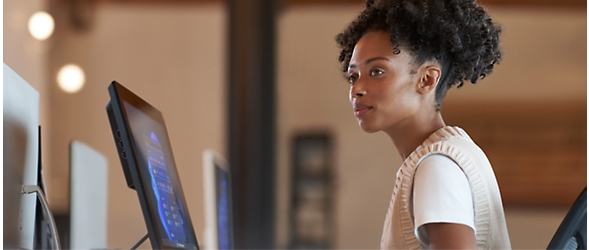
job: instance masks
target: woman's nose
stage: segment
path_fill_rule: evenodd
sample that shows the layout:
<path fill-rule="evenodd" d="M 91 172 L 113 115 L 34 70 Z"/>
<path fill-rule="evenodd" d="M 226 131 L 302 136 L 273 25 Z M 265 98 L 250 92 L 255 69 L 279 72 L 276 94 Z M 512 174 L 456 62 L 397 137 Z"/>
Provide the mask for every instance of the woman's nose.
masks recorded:
<path fill-rule="evenodd" d="M 362 84 L 359 84 L 359 82 L 357 82 L 352 86 L 351 91 L 351 96 L 352 98 L 361 97 L 365 95 L 366 95 L 366 91 Z"/>

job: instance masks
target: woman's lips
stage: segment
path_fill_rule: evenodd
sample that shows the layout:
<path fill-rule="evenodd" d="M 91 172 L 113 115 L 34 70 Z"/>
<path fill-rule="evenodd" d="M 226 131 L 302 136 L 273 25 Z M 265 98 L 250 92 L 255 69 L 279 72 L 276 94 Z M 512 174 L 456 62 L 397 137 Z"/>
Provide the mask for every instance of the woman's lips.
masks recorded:
<path fill-rule="evenodd" d="M 367 112 L 371 110 L 373 108 L 371 107 L 366 105 L 358 104 L 359 105 L 354 105 L 354 115 L 357 117 L 359 117 L 363 115 Z"/>

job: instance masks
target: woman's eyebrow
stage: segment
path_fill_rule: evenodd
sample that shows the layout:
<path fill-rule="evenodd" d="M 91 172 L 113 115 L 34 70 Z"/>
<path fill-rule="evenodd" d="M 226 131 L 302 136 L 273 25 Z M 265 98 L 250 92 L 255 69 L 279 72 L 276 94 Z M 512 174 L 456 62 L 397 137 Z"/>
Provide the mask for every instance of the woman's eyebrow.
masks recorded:
<path fill-rule="evenodd" d="M 366 60 L 365 64 L 368 64 L 375 61 L 381 60 L 390 61 L 388 58 L 384 57 L 376 57 Z"/>
<path fill-rule="evenodd" d="M 380 60 L 391 61 L 388 58 L 384 57 L 373 57 L 375 58 L 371 58 L 365 61 L 364 64 L 368 64 L 373 62 L 376 61 Z M 350 64 L 350 67 L 349 65 L 348 69 L 357 68 L 357 65 L 355 64 Z"/>

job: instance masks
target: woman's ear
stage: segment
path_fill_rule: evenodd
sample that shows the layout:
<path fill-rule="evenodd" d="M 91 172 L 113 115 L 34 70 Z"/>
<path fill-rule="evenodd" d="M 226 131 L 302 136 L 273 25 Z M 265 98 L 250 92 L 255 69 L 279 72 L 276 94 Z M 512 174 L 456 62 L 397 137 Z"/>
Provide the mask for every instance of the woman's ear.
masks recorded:
<path fill-rule="evenodd" d="M 423 69 L 419 84 L 417 86 L 417 91 L 421 94 L 425 94 L 431 91 L 435 90 L 436 87 L 439 82 L 441 75 L 441 68 L 435 65 L 425 65 Z"/>

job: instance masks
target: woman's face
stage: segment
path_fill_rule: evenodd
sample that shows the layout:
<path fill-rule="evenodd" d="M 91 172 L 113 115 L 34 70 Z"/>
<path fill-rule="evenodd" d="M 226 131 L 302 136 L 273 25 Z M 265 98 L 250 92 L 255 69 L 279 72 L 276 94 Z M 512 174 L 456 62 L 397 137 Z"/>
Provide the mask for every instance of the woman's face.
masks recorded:
<path fill-rule="evenodd" d="M 373 31 L 364 35 L 355 46 L 348 70 L 348 77 L 350 84 L 349 98 L 360 126 L 365 131 L 371 133 L 383 130 L 392 129 L 397 125 L 410 125 L 419 107 L 420 99 L 417 89 L 419 78 L 414 65 L 411 60 L 411 56 L 408 51 L 400 49 L 401 53 L 392 53 L 399 50 L 394 48 L 387 33 L 378 31 Z"/>

